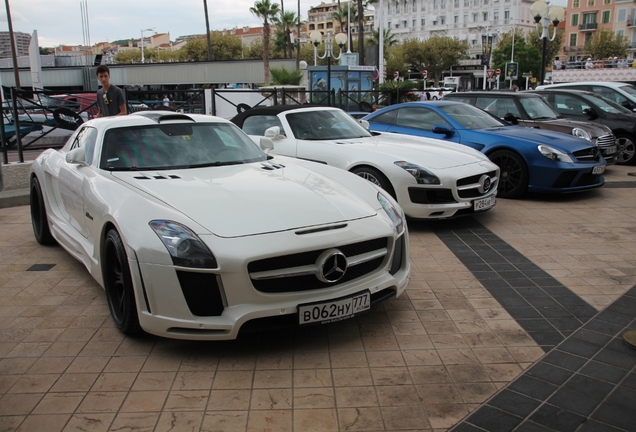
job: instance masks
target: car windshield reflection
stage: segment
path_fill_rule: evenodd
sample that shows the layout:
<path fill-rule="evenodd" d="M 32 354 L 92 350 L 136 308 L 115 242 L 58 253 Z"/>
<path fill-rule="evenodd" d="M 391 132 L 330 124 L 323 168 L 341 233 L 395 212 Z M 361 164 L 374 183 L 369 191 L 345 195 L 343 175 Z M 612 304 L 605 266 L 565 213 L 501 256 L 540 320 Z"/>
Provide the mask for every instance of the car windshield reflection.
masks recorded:
<path fill-rule="evenodd" d="M 180 169 L 241 164 L 266 160 L 267 156 L 259 147 L 234 125 L 223 123 L 205 123 L 203 124 L 171 124 L 111 129 L 106 133 L 100 161 L 100 168 L 112 171 L 124 171 Z"/>
<path fill-rule="evenodd" d="M 463 127 L 470 130 L 483 129 L 506 126 L 507 124 L 478 108 L 465 104 L 453 104 L 451 105 L 444 105 L 439 107 L 440 109 Z"/>
<path fill-rule="evenodd" d="M 320 140 L 349 139 L 365 137 L 369 137 L 372 135 L 345 112 L 336 110 L 322 110 L 320 111 L 306 111 L 288 114 L 287 119 L 295 138 L 305 140 Z"/>

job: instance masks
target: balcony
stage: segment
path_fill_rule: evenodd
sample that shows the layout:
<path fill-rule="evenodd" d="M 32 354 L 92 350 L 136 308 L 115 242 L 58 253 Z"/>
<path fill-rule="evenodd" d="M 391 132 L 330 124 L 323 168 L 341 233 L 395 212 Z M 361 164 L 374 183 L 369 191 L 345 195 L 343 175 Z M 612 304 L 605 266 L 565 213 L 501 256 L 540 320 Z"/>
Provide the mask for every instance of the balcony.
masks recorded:
<path fill-rule="evenodd" d="M 598 23 L 585 23 L 580 25 L 579 26 L 579 30 L 582 31 L 592 31 L 597 29 Z"/>
<path fill-rule="evenodd" d="M 631 27 L 635 27 L 636 25 L 636 20 L 633 18 L 631 18 L 626 21 L 626 25 L 628 28 Z"/>

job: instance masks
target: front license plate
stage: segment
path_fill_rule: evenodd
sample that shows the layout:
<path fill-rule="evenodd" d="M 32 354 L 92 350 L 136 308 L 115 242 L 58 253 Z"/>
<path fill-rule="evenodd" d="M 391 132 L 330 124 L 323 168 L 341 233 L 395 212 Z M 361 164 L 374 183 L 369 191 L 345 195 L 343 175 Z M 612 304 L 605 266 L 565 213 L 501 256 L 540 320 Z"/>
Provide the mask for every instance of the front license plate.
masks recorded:
<path fill-rule="evenodd" d="M 496 201 L 496 197 L 494 195 L 489 197 L 477 200 L 475 200 L 473 204 L 474 208 L 474 211 L 483 211 L 489 209 L 495 205 Z"/>
<path fill-rule="evenodd" d="M 597 166 L 593 167 L 592 174 L 602 174 L 605 170 L 606 166 L 604 165 L 600 166 Z"/>
<path fill-rule="evenodd" d="M 370 291 L 364 291 L 353 296 L 331 301 L 310 304 L 298 305 L 299 323 L 301 325 L 315 323 L 321 323 L 325 324 L 350 318 L 359 313 L 370 309 Z"/>
<path fill-rule="evenodd" d="M 617 147 L 618 146 L 614 146 L 616 145 L 605 148 L 604 150 L 606 155 L 615 154 L 617 151 Z"/>

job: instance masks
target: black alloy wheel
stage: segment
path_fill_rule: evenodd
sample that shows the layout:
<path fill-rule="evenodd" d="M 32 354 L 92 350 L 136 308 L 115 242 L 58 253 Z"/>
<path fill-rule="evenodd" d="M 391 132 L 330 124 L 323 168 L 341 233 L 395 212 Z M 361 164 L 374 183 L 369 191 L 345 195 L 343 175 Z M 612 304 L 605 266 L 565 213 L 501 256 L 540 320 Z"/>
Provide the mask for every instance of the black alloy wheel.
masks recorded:
<path fill-rule="evenodd" d="M 48 221 L 46 209 L 40 184 L 37 177 L 33 176 L 31 180 L 30 191 L 30 207 L 33 231 L 37 242 L 42 245 L 50 245 L 57 244 L 51 233 Z"/>
<path fill-rule="evenodd" d="M 524 161 L 520 155 L 510 150 L 498 150 L 489 155 L 490 160 L 500 168 L 498 191 L 497 196 L 501 198 L 517 198 L 523 195 L 527 191 L 528 181 L 528 171 Z"/>

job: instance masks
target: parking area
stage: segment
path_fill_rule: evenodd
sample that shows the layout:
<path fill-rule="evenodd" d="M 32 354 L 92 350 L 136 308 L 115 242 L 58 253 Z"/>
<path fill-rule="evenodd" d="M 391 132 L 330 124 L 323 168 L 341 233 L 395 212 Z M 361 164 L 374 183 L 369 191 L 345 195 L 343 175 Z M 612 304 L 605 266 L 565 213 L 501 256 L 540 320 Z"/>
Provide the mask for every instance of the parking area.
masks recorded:
<path fill-rule="evenodd" d="M 636 352 L 621 341 L 623 332 L 636 326 L 636 184 L 635 167 L 615 166 L 608 168 L 605 187 L 586 193 L 561 196 L 532 196 L 519 200 L 499 200 L 494 210 L 473 217 L 441 222 L 410 222 L 412 275 L 406 293 L 356 318 L 329 325 L 247 334 L 232 342 L 196 342 L 165 339 L 153 336 L 122 337 L 111 321 L 104 293 L 80 264 L 61 248 L 39 246 L 33 237 L 28 206 L 0 209 L 0 431 L 372 431 L 585 430 L 632 430 L 636 421 Z"/>

